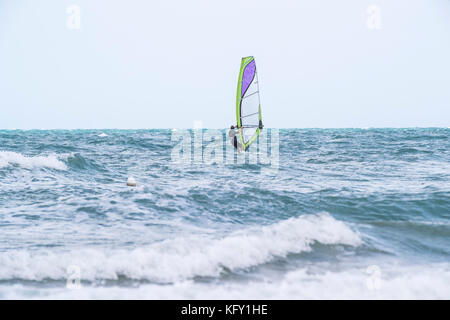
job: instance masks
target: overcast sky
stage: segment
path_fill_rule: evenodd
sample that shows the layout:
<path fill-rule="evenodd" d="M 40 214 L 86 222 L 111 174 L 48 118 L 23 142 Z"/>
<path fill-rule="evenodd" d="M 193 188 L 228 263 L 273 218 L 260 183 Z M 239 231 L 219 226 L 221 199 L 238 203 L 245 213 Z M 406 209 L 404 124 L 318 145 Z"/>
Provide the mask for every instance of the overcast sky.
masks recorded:
<path fill-rule="evenodd" d="M 379 127 L 450 126 L 450 0 L 296 0 L 237 0 L 215 1 L 200 0 L 180 1 L 160 0 L 144 1 L 140 0 L 114 1 L 99 0 L 49 1 L 0 0 L 0 128 L 169 128 L 192 127 L 195 120 L 202 121 L 204 127 L 223 128 L 235 123 L 235 96 L 241 56 L 255 55 L 259 76 L 263 117 L 266 127 Z M 73 10 L 66 9 L 75 4 L 80 10 L 79 30 Z"/>

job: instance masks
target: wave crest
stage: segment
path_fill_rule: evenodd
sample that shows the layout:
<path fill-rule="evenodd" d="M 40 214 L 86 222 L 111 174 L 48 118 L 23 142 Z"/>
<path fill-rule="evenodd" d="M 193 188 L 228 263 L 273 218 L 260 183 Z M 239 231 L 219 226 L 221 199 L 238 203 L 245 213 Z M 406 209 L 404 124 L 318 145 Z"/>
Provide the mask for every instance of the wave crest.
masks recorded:
<path fill-rule="evenodd" d="M 41 168 L 47 168 L 60 170 L 67 171 L 67 166 L 54 155 L 40 156 L 25 156 L 19 153 L 8 151 L 0 151 L 0 168 L 5 167 L 12 165 L 20 166 L 20 167 L 28 169 Z"/>
<path fill-rule="evenodd" d="M 173 282 L 191 279 L 197 276 L 219 276 L 225 270 L 237 270 L 256 266 L 268 262 L 276 257 L 312 250 L 311 244 L 318 242 L 327 245 L 345 244 L 343 245 L 357 246 L 362 243 L 360 237 L 341 221 L 336 220 L 326 212 L 315 215 L 306 215 L 286 220 L 267 226 L 242 230 L 218 239 L 210 236 L 202 235 L 172 239 L 132 250 L 117 250 L 85 249 L 69 252 L 37 252 L 21 251 L 0 253 L 0 263 L 3 267 L 0 271 L 0 280 L 17 279 L 34 280 L 51 279 L 60 280 L 66 278 L 66 269 L 70 264 L 80 267 L 82 279 L 87 281 L 104 280 L 117 280 L 121 277 L 132 279 L 153 281 L 158 283 Z"/>

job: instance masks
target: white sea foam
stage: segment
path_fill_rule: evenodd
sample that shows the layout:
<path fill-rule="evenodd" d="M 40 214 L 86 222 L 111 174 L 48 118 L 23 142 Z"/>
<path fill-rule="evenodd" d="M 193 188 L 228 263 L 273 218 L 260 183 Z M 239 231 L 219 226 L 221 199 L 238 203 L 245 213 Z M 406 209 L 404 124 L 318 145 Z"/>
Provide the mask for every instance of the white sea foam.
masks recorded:
<path fill-rule="evenodd" d="M 48 299 L 450 299 L 450 264 L 446 264 L 435 264 L 404 266 L 393 266 L 388 264 L 380 266 L 381 276 L 377 287 L 367 286 L 371 276 L 367 274 L 367 267 L 351 268 L 337 272 L 326 272 L 319 274 L 312 273 L 305 269 L 299 269 L 288 273 L 280 280 L 254 281 L 242 283 L 231 282 L 211 283 L 200 283 L 192 281 L 183 281 L 168 285 L 148 284 L 133 288 L 115 286 L 111 287 L 83 286 L 79 289 L 75 290 L 64 288 L 39 288 L 20 285 L 0 285 L 0 299 L 21 299 L 25 298 Z"/>
<path fill-rule="evenodd" d="M 7 151 L 0 151 L 0 168 L 5 167 L 9 165 L 17 165 L 21 167 L 29 169 L 38 168 L 48 168 L 60 170 L 67 170 L 67 166 L 54 155 L 41 156 L 37 156 L 31 157 L 25 156 L 19 153 Z"/>
<path fill-rule="evenodd" d="M 345 224 L 326 213 L 315 215 L 306 215 L 296 218 L 292 218 L 272 225 L 242 230 L 221 238 L 213 238 L 209 234 L 175 238 L 132 250 L 118 249 L 80 249 L 69 252 L 43 251 L 17 251 L 0 253 L 0 279 L 4 280 L 11 279 L 38 280 L 47 279 L 66 279 L 66 268 L 70 265 L 80 266 L 82 279 L 91 281 L 108 279 L 115 280 L 122 275 L 132 279 L 147 280 L 158 282 L 174 282 L 188 280 L 196 276 L 219 276 L 224 269 L 235 270 L 248 268 L 268 262 L 278 256 L 309 251 L 314 242 L 330 245 L 340 244 L 354 246 L 362 244 L 359 235 Z"/>
<path fill-rule="evenodd" d="M 102 133 L 97 136 L 99 137 L 107 137 L 108 135 L 104 133 Z"/>

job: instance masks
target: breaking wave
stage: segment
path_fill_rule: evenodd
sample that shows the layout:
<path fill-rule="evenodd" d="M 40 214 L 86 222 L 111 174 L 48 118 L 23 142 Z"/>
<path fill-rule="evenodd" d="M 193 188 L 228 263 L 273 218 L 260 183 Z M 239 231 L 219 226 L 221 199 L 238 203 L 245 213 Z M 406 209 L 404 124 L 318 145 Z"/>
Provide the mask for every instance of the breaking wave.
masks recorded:
<path fill-rule="evenodd" d="M 0 285 L 0 299 L 19 299 L 32 296 L 38 299 L 180 299 L 242 299 L 246 300 L 251 299 L 450 299 L 450 293 L 450 265 L 443 263 L 412 266 L 404 266 L 381 265 L 379 277 L 375 279 L 368 271 L 369 267 L 360 267 L 339 271 L 330 271 L 319 273 L 313 273 L 304 268 L 289 272 L 280 281 L 252 281 L 244 283 L 233 282 L 214 285 L 187 280 L 169 285 L 145 284 L 138 287 L 98 286 L 87 286 L 83 285 L 77 290 L 69 290 L 65 288 L 55 288 L 39 289 L 18 284 L 12 287 Z"/>
<path fill-rule="evenodd" d="M 0 279 L 41 280 L 45 279 L 62 280 L 66 278 L 67 266 L 74 265 L 80 268 L 82 279 L 88 281 L 103 280 L 117 280 L 121 277 L 160 283 L 174 282 L 191 279 L 197 276 L 219 276 L 226 270 L 234 271 L 256 266 L 270 261 L 277 257 L 284 257 L 289 254 L 311 251 L 313 244 L 359 246 L 362 242 L 359 235 L 345 224 L 326 213 L 314 215 L 306 215 L 282 221 L 272 225 L 242 230 L 233 233 L 222 238 L 211 238 L 211 236 L 201 235 L 171 239 L 131 250 L 117 249 L 85 249 L 68 252 L 44 251 L 35 252 L 29 251 L 0 252 Z"/>
<path fill-rule="evenodd" d="M 0 151 L 0 168 L 10 166 L 17 166 L 28 169 L 43 168 L 47 168 L 61 170 L 67 170 L 67 166 L 61 161 L 60 161 L 56 155 L 38 156 L 26 156 L 19 153 L 8 151 Z"/>

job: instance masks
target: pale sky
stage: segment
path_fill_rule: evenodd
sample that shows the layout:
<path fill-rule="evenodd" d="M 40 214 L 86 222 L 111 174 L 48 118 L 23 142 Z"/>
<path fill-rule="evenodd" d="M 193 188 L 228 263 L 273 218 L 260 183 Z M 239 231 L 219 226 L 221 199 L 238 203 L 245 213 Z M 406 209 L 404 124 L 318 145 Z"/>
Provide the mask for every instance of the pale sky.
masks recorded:
<path fill-rule="evenodd" d="M 201 121 L 206 128 L 224 128 L 235 123 L 235 96 L 241 57 L 255 55 L 260 85 L 263 119 L 266 127 L 292 128 L 319 127 L 450 127 L 450 0 L 304 0 L 236 0 L 218 1 L 196 0 L 185 1 L 155 0 L 151 1 L 63 0 L 0 0 L 0 129 L 63 128 L 192 128 L 194 121 Z M 80 29 L 69 29 L 67 7 L 77 5 L 80 9 Z M 379 17 L 368 9 L 372 4 L 381 10 Z"/>

